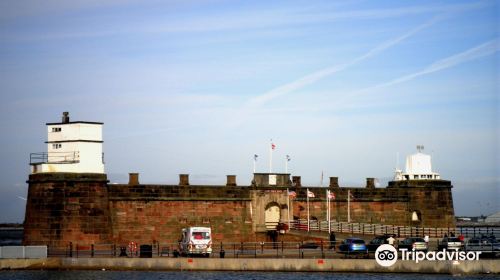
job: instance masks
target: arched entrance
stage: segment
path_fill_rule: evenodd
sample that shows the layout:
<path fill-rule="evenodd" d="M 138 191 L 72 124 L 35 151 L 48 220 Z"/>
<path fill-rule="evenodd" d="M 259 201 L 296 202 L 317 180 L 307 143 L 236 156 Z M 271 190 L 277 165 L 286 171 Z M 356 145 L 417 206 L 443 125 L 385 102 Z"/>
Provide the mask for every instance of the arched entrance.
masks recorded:
<path fill-rule="evenodd" d="M 280 220 L 280 209 L 281 211 L 279 204 L 275 202 L 271 202 L 266 206 L 265 213 L 265 221 L 266 229 L 269 230 L 276 230 L 276 226 L 277 226 Z"/>

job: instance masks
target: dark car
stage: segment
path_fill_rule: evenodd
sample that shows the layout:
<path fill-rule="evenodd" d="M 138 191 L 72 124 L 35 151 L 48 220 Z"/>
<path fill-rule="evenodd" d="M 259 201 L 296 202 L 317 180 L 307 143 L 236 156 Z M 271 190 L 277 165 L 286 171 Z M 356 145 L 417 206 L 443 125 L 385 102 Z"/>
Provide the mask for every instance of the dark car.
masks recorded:
<path fill-rule="evenodd" d="M 393 234 L 384 234 L 386 235 L 377 236 L 368 243 L 367 246 L 369 252 L 375 252 L 379 246 L 384 244 L 388 244 L 390 243 L 386 240 L 391 237 L 395 238 L 395 235 Z"/>
<path fill-rule="evenodd" d="M 399 243 L 399 249 L 406 249 L 409 251 L 413 250 L 418 251 L 426 251 L 428 250 L 428 246 L 424 239 L 419 237 L 410 237 L 405 239 Z"/>
<path fill-rule="evenodd" d="M 338 249 L 340 253 L 344 253 L 346 256 L 352 254 L 363 254 L 366 256 L 368 255 L 368 251 L 364 240 L 359 238 L 349 238 L 342 241 L 343 242 L 339 245 Z"/>

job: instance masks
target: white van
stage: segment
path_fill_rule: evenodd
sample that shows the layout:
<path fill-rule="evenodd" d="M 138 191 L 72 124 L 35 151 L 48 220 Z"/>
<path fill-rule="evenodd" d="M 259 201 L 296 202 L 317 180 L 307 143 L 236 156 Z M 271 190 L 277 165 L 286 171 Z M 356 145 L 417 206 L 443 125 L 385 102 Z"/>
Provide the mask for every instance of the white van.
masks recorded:
<path fill-rule="evenodd" d="M 180 255 L 184 256 L 201 255 L 205 257 L 209 257 L 212 252 L 211 228 L 207 227 L 190 227 L 182 229 L 182 235 L 179 246 Z"/>

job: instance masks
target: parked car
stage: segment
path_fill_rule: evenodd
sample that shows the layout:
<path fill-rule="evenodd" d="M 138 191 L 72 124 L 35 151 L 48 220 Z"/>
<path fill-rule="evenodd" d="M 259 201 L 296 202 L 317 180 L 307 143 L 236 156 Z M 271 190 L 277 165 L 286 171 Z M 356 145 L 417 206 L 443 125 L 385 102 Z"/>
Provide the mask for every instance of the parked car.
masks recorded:
<path fill-rule="evenodd" d="M 369 252 L 375 252 L 379 246 L 384 244 L 388 244 L 390 243 L 386 240 L 392 236 L 393 238 L 397 237 L 393 234 L 383 234 L 385 235 L 377 236 L 368 243 L 367 246 Z"/>
<path fill-rule="evenodd" d="M 499 242 L 494 238 L 490 238 L 485 237 L 481 238 L 473 238 L 468 240 L 465 245 L 465 250 L 468 251 L 479 251 L 483 253 L 480 255 L 484 255 L 486 256 L 490 255 L 495 257 L 500 255 L 500 242 Z"/>
<path fill-rule="evenodd" d="M 424 239 L 419 237 L 410 237 L 405 239 L 399 243 L 399 249 L 406 249 L 410 251 L 414 249 L 416 250 L 414 251 L 428 251 L 428 246 Z"/>
<path fill-rule="evenodd" d="M 344 253 L 347 257 L 347 255 L 356 254 L 363 254 L 368 257 L 368 251 L 364 240 L 359 238 L 348 238 L 342 241 L 342 242 L 338 247 L 339 253 Z"/>
<path fill-rule="evenodd" d="M 444 250 L 442 249 L 449 250 L 463 250 L 464 246 L 463 242 L 458 238 L 456 237 L 444 237 L 438 245 L 438 250 Z"/>

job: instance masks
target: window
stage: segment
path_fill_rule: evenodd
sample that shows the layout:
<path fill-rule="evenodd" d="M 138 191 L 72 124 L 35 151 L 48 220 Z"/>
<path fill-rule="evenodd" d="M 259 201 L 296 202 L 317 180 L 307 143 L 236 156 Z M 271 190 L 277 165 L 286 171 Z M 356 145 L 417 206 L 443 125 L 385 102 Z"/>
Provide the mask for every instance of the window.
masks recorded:
<path fill-rule="evenodd" d="M 61 127 L 52 127 L 52 132 L 61 132 Z"/>
<path fill-rule="evenodd" d="M 52 148 L 54 149 L 58 149 L 62 148 L 62 144 L 56 143 L 58 144 L 52 144 Z"/>

